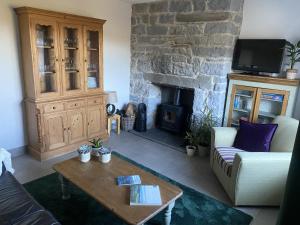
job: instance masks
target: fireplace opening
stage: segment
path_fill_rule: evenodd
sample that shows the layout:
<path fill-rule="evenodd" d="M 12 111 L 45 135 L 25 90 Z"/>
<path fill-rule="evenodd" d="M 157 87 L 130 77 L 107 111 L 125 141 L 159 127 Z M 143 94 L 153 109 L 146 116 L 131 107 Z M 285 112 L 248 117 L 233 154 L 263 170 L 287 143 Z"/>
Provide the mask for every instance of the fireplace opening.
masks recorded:
<path fill-rule="evenodd" d="M 194 90 L 184 88 L 168 86 L 161 86 L 161 98 L 162 100 L 160 105 L 158 105 L 157 110 L 156 126 L 161 129 L 169 131 L 178 134 L 184 134 L 188 128 L 189 124 L 188 123 L 189 119 L 193 112 Z"/>

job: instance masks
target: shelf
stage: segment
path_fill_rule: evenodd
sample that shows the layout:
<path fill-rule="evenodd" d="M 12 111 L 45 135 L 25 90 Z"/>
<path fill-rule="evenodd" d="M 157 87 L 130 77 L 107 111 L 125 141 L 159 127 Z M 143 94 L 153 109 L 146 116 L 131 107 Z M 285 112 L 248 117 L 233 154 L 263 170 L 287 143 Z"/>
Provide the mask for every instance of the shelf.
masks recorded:
<path fill-rule="evenodd" d="M 234 111 L 246 113 L 250 113 L 250 111 L 243 109 L 233 108 Z"/>
<path fill-rule="evenodd" d="M 276 100 L 265 98 L 261 98 L 261 100 L 268 101 L 276 102 L 281 103 L 282 103 L 284 102 L 280 100 Z"/>
<path fill-rule="evenodd" d="M 266 117 L 271 118 L 275 118 L 277 115 L 267 112 L 259 112 L 258 116 Z"/>
<path fill-rule="evenodd" d="M 96 48 L 88 48 L 88 51 L 98 51 L 98 49 Z"/>
<path fill-rule="evenodd" d="M 36 46 L 37 48 L 48 49 L 55 48 L 52 46 Z"/>
<path fill-rule="evenodd" d="M 65 70 L 66 73 L 78 73 L 80 71 L 78 70 Z"/>
<path fill-rule="evenodd" d="M 235 94 L 235 96 L 238 96 L 248 98 L 253 98 L 253 96 L 251 96 L 243 94 Z"/>
<path fill-rule="evenodd" d="M 97 70 L 87 70 L 87 72 L 92 73 L 97 73 L 99 71 Z"/>
<path fill-rule="evenodd" d="M 41 74 L 54 74 L 56 72 L 54 71 L 40 71 Z"/>
<path fill-rule="evenodd" d="M 78 50 L 78 47 L 64 47 L 65 50 Z"/>

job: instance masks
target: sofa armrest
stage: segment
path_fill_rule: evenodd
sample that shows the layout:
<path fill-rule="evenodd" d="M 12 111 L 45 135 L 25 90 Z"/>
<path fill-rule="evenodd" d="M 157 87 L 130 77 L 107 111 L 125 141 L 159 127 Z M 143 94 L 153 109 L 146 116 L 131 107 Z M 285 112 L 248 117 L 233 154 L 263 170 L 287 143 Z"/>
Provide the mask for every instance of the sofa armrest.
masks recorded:
<path fill-rule="evenodd" d="M 232 191 L 234 192 L 235 200 L 235 205 L 279 205 L 283 194 L 288 173 L 292 153 L 280 152 L 240 152 L 235 155 L 232 171 Z"/>
<path fill-rule="evenodd" d="M 217 146 L 224 147 L 231 147 L 233 144 L 237 133 L 237 129 L 232 127 L 213 127 L 211 132 L 212 132 L 211 138 L 212 138 L 211 142 L 213 148 Z"/>

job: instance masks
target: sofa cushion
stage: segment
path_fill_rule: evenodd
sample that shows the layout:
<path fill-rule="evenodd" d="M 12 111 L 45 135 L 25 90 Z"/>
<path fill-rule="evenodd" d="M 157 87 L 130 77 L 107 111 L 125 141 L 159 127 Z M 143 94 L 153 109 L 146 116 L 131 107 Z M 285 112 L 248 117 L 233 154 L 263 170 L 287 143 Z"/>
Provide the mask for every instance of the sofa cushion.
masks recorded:
<path fill-rule="evenodd" d="M 224 171 L 225 174 L 230 177 L 231 175 L 232 167 L 234 158 L 236 153 L 239 152 L 244 152 L 244 150 L 232 147 L 216 147 L 213 153 L 214 160 L 216 160 L 220 166 Z"/>
<path fill-rule="evenodd" d="M 0 224 L 13 224 L 20 218 L 33 213 L 42 209 L 43 209 L 37 202 L 33 200 L 31 196 L 27 193 L 23 187 L 15 178 L 9 171 L 5 171 L 0 178 Z"/>
<path fill-rule="evenodd" d="M 257 152 L 269 152 L 272 139 L 276 130 L 278 126 L 278 124 L 262 124 L 247 122 L 249 121 L 240 120 L 240 126 L 237 133 L 233 146 L 236 148 L 242 149 L 246 151 Z"/>

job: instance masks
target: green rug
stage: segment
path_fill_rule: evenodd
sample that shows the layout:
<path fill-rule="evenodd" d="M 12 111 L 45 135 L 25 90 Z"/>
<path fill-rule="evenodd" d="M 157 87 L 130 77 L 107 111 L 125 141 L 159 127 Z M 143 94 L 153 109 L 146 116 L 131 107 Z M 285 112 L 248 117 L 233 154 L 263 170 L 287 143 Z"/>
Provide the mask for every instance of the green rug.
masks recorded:
<path fill-rule="evenodd" d="M 23 185 L 27 190 L 37 201 L 54 215 L 56 219 L 64 225 L 128 225 L 103 207 L 92 198 L 75 186 L 71 185 L 70 190 L 71 194 L 71 198 L 65 201 L 61 199 L 60 185 L 57 174 L 55 173 L 27 183 Z M 194 190 L 188 187 L 174 181 L 121 155 L 115 152 L 114 154 L 142 168 L 179 187 L 183 190 L 183 196 L 177 200 L 174 208 L 172 212 L 172 225 L 249 225 L 252 219 L 252 217 L 223 203 Z M 149 221 L 146 225 L 156 225 L 163 224 L 164 218 L 162 213 L 160 213 Z"/>

